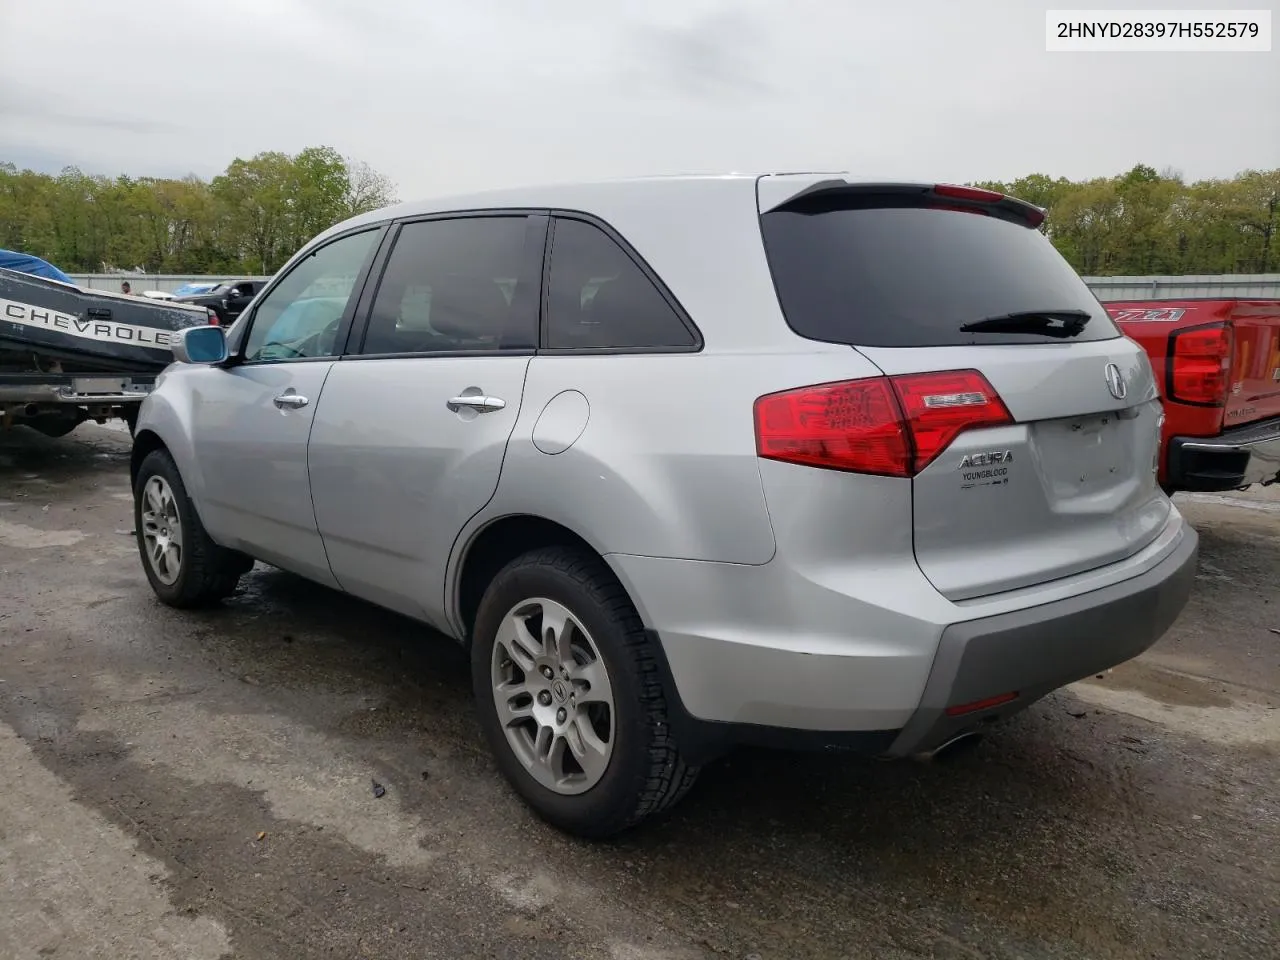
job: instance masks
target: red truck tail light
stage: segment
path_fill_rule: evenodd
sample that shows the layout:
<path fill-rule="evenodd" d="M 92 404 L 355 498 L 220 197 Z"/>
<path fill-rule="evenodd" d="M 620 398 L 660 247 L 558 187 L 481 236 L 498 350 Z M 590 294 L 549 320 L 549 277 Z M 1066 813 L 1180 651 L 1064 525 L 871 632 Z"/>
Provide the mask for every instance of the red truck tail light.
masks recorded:
<path fill-rule="evenodd" d="M 1171 334 L 1167 354 L 1167 399 L 1196 406 L 1222 406 L 1226 402 L 1233 341 L 1232 332 L 1226 324 L 1219 323 L 1200 327 L 1188 328 Z"/>
<path fill-rule="evenodd" d="M 968 429 L 1013 423 L 1010 413 L 988 381 L 976 370 L 963 370 L 872 378 L 815 385 L 763 396 L 755 401 L 754 412 L 757 453 L 761 458 L 859 473 L 905 477 L 919 473 L 951 444 L 957 435 Z"/>
<path fill-rule="evenodd" d="M 220 326 L 220 321 L 216 312 L 213 308 L 207 308 L 208 322 L 209 325 Z"/>

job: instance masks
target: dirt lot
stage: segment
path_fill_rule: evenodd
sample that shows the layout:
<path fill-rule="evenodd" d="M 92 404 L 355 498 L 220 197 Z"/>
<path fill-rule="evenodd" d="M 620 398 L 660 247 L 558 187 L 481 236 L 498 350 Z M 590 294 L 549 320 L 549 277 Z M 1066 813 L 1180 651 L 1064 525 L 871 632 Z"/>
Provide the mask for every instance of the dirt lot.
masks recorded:
<path fill-rule="evenodd" d="M 741 753 L 711 769 L 670 819 L 607 847 L 572 842 L 535 821 L 498 779 L 473 721 L 464 658 L 449 644 L 418 626 L 275 571 L 257 569 L 222 610 L 184 616 L 158 606 L 146 585 L 133 544 L 126 435 L 89 424 L 57 442 L 18 429 L 0 439 L 0 958 L 561 958 L 1051 958 L 1280 957 L 1280 499 L 1259 494 L 1181 501 L 1203 536 L 1198 592 L 1172 634 L 1140 660 L 1042 702 L 951 763 L 871 763 L 835 757 Z"/>

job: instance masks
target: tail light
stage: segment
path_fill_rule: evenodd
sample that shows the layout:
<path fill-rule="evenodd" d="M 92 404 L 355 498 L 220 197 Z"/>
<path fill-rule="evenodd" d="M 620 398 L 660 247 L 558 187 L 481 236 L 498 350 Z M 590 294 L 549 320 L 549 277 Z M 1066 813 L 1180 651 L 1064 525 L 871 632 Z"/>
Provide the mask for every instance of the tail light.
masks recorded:
<path fill-rule="evenodd" d="M 905 477 L 919 474 L 965 430 L 1013 423 L 1009 411 L 985 377 L 975 369 L 872 378 L 810 386 L 759 397 L 754 406 L 757 453 L 761 458 L 859 473 Z"/>
<path fill-rule="evenodd" d="M 1199 406 L 1223 406 L 1226 402 L 1233 341 L 1231 330 L 1224 324 L 1184 329 L 1171 334 L 1167 354 L 1167 400 Z"/>
<path fill-rule="evenodd" d="M 219 326 L 220 322 L 219 318 L 216 312 L 213 308 L 206 308 L 208 317 L 208 325 Z"/>
<path fill-rule="evenodd" d="M 933 186 L 932 191 L 935 196 L 976 203 L 1016 208 L 1018 212 L 1031 228 L 1039 228 L 1045 219 L 1046 211 L 1029 203 L 1015 199 L 999 192 L 973 187 L 950 184 L 938 184 Z M 958 207 L 949 209 L 968 210 L 976 213 L 973 208 Z"/>
<path fill-rule="evenodd" d="M 951 198 L 969 200 L 984 203 L 998 203 L 1006 199 L 1002 193 L 979 188 L 948 184 L 939 184 L 934 186 L 933 191 L 937 195 Z"/>

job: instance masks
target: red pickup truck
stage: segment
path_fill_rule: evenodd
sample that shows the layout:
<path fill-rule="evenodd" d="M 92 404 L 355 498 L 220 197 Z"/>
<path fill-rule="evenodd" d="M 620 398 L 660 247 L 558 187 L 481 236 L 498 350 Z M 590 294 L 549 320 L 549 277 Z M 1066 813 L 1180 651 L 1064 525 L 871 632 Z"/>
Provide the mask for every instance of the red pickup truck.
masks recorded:
<path fill-rule="evenodd" d="M 1271 484 L 1280 480 L 1280 300 L 1190 299 L 1173 301 L 1117 301 L 1104 304 L 1125 335 L 1139 343 L 1147 351 L 1160 383 L 1165 415 L 1159 479 L 1166 492 L 1235 490 L 1253 483 Z"/>

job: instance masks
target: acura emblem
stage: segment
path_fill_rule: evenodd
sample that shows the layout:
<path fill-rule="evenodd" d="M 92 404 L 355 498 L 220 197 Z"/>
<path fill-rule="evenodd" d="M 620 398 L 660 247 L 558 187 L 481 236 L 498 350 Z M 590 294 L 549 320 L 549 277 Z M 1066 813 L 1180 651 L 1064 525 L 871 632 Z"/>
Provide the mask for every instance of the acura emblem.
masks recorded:
<path fill-rule="evenodd" d="M 1110 361 L 1105 368 L 1104 374 L 1108 388 L 1113 397 L 1119 400 L 1124 400 L 1127 395 L 1127 386 L 1120 369 L 1116 363 Z"/>

